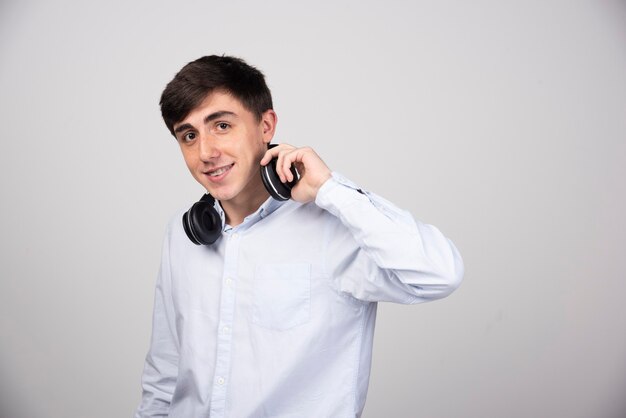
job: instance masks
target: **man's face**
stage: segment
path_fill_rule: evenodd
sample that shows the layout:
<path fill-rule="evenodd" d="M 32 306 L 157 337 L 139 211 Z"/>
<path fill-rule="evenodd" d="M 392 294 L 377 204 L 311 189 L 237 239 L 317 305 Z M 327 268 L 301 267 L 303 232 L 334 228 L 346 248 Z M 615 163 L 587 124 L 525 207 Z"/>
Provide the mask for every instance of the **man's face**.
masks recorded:
<path fill-rule="evenodd" d="M 267 145 L 272 139 L 276 123 L 276 114 L 271 110 L 266 111 L 260 121 L 235 98 L 227 93 L 216 91 L 210 94 L 180 122 L 174 125 L 174 132 L 183 154 L 187 166 L 194 178 L 214 197 L 224 203 L 235 205 L 244 205 L 248 202 L 259 200 L 265 193 L 259 173 L 261 159 L 267 149 Z"/>

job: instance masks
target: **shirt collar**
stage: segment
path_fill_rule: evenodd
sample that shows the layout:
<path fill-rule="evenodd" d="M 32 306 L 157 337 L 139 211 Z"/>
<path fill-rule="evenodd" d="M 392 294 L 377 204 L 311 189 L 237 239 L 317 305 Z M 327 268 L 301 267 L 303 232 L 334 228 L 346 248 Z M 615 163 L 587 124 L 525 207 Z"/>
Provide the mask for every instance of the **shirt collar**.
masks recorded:
<path fill-rule="evenodd" d="M 276 210 L 286 203 L 285 201 L 279 201 L 271 197 L 269 197 L 255 212 L 245 217 L 243 222 L 235 228 L 238 229 L 247 229 L 257 222 L 270 215 Z M 223 232 L 230 232 L 234 227 L 226 224 L 225 217 L 225 213 L 219 201 L 215 200 L 214 206 L 222 220 Z"/>

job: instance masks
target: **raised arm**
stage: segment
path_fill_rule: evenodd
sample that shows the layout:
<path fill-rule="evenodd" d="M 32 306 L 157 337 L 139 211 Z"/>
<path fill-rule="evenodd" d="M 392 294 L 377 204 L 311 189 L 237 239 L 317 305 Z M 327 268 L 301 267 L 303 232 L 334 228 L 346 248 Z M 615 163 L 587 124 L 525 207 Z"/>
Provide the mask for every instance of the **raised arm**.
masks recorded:
<path fill-rule="evenodd" d="M 329 228 L 327 247 L 328 273 L 335 279 L 341 291 L 347 292 L 359 299 L 369 301 L 391 301 L 401 303 L 417 303 L 447 296 L 458 287 L 462 279 L 464 270 L 462 259 L 456 247 L 436 227 L 414 220 L 410 214 L 375 194 L 363 191 L 351 182 L 330 170 L 317 154 L 310 147 L 298 148 L 283 144 L 268 150 L 261 163 L 267 163 L 273 157 L 278 157 L 277 172 L 283 181 L 292 181 L 291 165 L 295 164 L 302 175 L 300 180 L 292 191 L 293 199 L 302 202 L 313 201 L 336 217 L 336 224 Z"/>
<path fill-rule="evenodd" d="M 337 281 L 341 291 L 347 292 L 358 299 L 368 301 L 387 301 L 408 304 L 417 303 L 445 297 L 458 287 L 462 279 L 464 270 L 462 259 L 454 244 L 435 227 L 415 220 L 408 212 L 401 210 L 386 200 L 372 193 L 362 191 L 349 181 L 334 172 L 332 178 L 326 182 L 317 195 L 316 204 L 333 214 L 337 220 L 328 237 L 327 253 L 329 272 Z"/>

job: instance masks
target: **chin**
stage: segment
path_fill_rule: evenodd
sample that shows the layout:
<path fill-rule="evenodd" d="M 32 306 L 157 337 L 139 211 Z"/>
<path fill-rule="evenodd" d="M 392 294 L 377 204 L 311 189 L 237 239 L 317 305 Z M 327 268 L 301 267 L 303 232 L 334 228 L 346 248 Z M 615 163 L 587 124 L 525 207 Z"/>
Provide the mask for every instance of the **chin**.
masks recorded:
<path fill-rule="evenodd" d="M 235 197 L 238 193 L 235 191 L 229 188 L 229 189 L 224 188 L 212 189 L 205 186 L 205 188 L 208 192 L 212 196 L 217 200 L 222 201 L 227 201 Z"/>

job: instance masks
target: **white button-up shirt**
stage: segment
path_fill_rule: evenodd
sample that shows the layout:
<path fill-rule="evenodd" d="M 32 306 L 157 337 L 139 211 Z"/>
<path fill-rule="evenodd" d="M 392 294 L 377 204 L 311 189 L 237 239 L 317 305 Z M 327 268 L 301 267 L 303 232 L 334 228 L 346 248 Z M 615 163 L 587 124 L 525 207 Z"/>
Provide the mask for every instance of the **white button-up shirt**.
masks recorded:
<path fill-rule="evenodd" d="M 384 301 L 412 304 L 445 297 L 459 285 L 463 274 L 462 260 L 454 245 L 434 227 L 414 220 L 410 215 L 374 194 L 364 192 L 334 172 L 332 177 L 322 186 L 314 203 L 278 202 L 271 198 L 235 228 L 225 226 L 221 239 L 211 246 L 196 246 L 185 236 L 179 213 L 170 223 L 163 246 L 162 262 L 156 285 L 152 338 L 143 373 L 143 398 L 135 414 L 136 418 L 163 416 L 186 418 L 213 417 L 254 418 L 359 417 L 363 409 L 368 385 L 377 302 Z"/>

